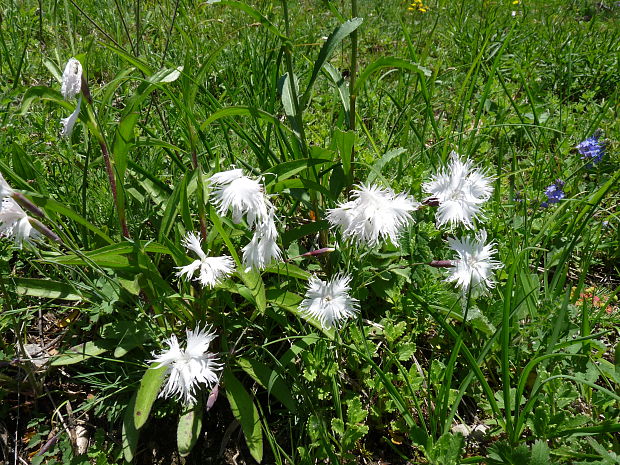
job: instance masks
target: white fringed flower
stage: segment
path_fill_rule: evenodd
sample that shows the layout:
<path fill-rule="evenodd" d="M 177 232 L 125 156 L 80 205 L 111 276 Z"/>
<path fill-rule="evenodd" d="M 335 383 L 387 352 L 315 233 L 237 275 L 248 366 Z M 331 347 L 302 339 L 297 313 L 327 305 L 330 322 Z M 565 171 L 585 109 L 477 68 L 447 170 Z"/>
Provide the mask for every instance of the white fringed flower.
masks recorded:
<path fill-rule="evenodd" d="M 2 174 L 0 172 L 0 198 L 3 199 L 3 198 L 12 196 L 14 192 L 13 190 L 4 178 Z"/>
<path fill-rule="evenodd" d="M 77 106 L 73 113 L 69 117 L 61 119 L 62 128 L 61 132 L 61 136 L 66 138 L 70 137 L 73 131 L 75 124 L 77 121 L 79 116 L 81 105 L 81 96 L 78 100 Z"/>
<path fill-rule="evenodd" d="M 244 176 L 242 169 L 234 169 L 228 171 L 220 172 L 215 174 L 209 178 L 208 182 L 213 188 L 214 203 L 216 204 L 218 214 L 222 216 L 230 209 L 232 210 L 233 220 L 236 223 L 240 223 L 243 215 L 246 215 L 246 221 L 251 228 L 256 221 L 263 221 L 268 215 L 269 201 L 265 195 L 261 183 L 257 180 Z"/>
<path fill-rule="evenodd" d="M 352 191 L 353 200 L 343 203 L 336 208 L 328 210 L 327 218 L 332 226 L 339 226 L 345 239 L 351 239 L 371 245 L 376 245 L 381 240 L 385 240 L 389 238 L 394 245 L 398 245 L 398 237 L 400 232 L 412 219 L 411 212 L 417 209 L 420 205 L 405 193 L 395 194 L 392 189 L 373 185 L 368 186 L 360 185 L 358 189 Z"/>
<path fill-rule="evenodd" d="M 271 206 L 266 220 L 257 225 L 252 239 L 243 249 L 243 263 L 246 268 L 246 272 L 253 268 L 256 269 L 263 269 L 273 261 L 281 259 L 281 251 L 277 243 L 278 234 L 275 222 L 275 208 Z"/>
<path fill-rule="evenodd" d="M 167 382 L 158 397 L 175 397 L 187 405 L 195 402 L 197 391 L 200 385 L 205 385 L 208 389 L 218 384 L 218 372 L 223 367 L 219 362 L 216 354 L 208 352 L 210 343 L 217 336 L 206 327 L 203 329 L 197 327 L 194 331 L 186 330 L 187 338 L 186 350 L 181 349 L 175 334 L 164 342 L 170 347 L 158 355 L 150 362 L 159 364 L 154 368 L 166 367 Z"/>
<path fill-rule="evenodd" d="M 349 296 L 351 276 L 343 274 L 338 274 L 332 280 L 325 282 L 315 276 L 311 276 L 308 283 L 308 289 L 305 295 L 305 299 L 301 303 L 299 307 L 302 312 L 317 319 L 325 329 L 329 329 L 333 326 L 340 326 L 344 320 L 355 316 L 359 309 L 359 304 L 358 300 Z"/>
<path fill-rule="evenodd" d="M 73 98 L 81 92 L 82 66 L 80 62 L 75 58 L 71 58 L 66 65 L 62 76 L 61 93 L 66 100 Z"/>
<path fill-rule="evenodd" d="M 221 282 L 221 280 L 231 275 L 235 270 L 235 264 L 232 258 L 227 256 L 213 257 L 209 257 L 203 252 L 199 238 L 195 233 L 189 232 L 183 240 L 183 245 L 189 250 L 197 254 L 199 258 L 190 264 L 182 267 L 177 267 L 178 271 L 177 276 L 185 277 L 189 281 L 195 273 L 199 271 L 198 275 L 195 279 L 204 287 L 208 287 L 212 288 Z"/>
<path fill-rule="evenodd" d="M 37 230 L 32 227 L 28 216 L 15 200 L 10 197 L 3 197 L 0 207 L 0 237 L 7 237 L 13 239 L 17 247 L 21 248 L 24 241 L 29 242 L 42 236 Z"/>
<path fill-rule="evenodd" d="M 473 229 L 473 221 L 478 219 L 481 214 L 481 205 L 489 199 L 493 191 L 492 180 L 485 172 L 474 168 L 472 161 L 467 159 L 463 163 L 456 152 L 452 152 L 450 156 L 451 160 L 447 169 L 442 169 L 436 174 L 432 176 L 430 181 L 422 185 L 423 190 L 439 201 L 436 217 L 437 226 L 463 224 L 466 228 Z"/>
<path fill-rule="evenodd" d="M 450 269 L 450 274 L 445 280 L 449 282 L 454 282 L 465 294 L 469 292 L 470 286 L 473 295 L 482 294 L 489 288 L 493 288 L 496 285 L 492 274 L 492 270 L 501 268 L 503 266 L 501 262 L 491 259 L 497 253 L 493 242 L 486 244 L 487 234 L 485 230 L 481 230 L 473 238 L 469 236 L 459 239 L 449 237 L 448 242 L 450 246 L 458 255 L 458 260 L 452 260 L 453 268 Z"/>

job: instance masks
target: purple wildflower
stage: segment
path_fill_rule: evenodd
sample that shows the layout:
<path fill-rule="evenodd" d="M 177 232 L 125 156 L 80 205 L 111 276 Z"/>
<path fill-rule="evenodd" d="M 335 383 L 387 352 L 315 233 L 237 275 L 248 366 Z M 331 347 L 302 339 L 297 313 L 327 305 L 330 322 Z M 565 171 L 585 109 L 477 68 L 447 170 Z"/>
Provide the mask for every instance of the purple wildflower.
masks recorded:
<path fill-rule="evenodd" d="M 591 160 L 594 164 L 599 163 L 602 159 L 604 154 L 605 144 L 600 142 L 600 131 L 597 130 L 592 136 L 579 143 L 576 147 L 578 151 L 581 155 L 581 159 Z"/>
<path fill-rule="evenodd" d="M 541 207 L 546 208 L 551 204 L 559 203 L 565 196 L 565 194 L 562 189 L 563 189 L 565 183 L 560 179 L 557 179 L 554 183 L 547 187 L 545 191 L 545 195 L 547 196 L 547 201 L 541 203 Z"/>

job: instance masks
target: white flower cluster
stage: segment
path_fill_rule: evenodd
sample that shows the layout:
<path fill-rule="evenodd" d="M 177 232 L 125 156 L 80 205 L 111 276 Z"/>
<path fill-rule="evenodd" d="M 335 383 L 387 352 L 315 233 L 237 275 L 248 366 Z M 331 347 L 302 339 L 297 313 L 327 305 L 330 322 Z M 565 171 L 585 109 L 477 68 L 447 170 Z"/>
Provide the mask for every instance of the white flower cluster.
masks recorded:
<path fill-rule="evenodd" d="M 249 227 L 255 229 L 252 239 L 243 249 L 243 263 L 247 270 L 252 269 L 263 269 L 273 261 L 281 258 L 281 252 L 277 242 L 278 234 L 276 225 L 275 208 L 266 194 L 260 181 L 244 176 L 242 169 L 233 169 L 212 175 L 207 182 L 212 186 L 213 201 L 220 216 L 224 215 L 232 209 L 232 218 L 235 223 L 240 223 L 244 216 Z"/>
<path fill-rule="evenodd" d="M 425 192 L 431 194 L 430 200 L 439 202 L 436 217 L 437 226 L 449 225 L 451 227 L 461 223 L 467 229 L 474 229 L 474 222 L 483 218 L 481 211 L 482 205 L 490 198 L 493 191 L 492 180 L 484 171 L 475 168 L 472 161 L 467 159 L 463 162 L 456 152 L 451 152 L 449 166 L 432 176 L 430 181 L 422 185 Z M 494 287 L 492 271 L 503 266 L 491 257 L 498 252 L 493 248 L 494 243 L 486 244 L 487 234 L 485 230 L 481 230 L 473 237 L 468 236 L 457 239 L 448 239 L 448 243 L 458 256 L 457 260 L 452 260 L 452 266 L 446 281 L 455 283 L 462 290 L 463 294 L 471 293 L 475 295 L 484 293 L 488 288 Z"/>

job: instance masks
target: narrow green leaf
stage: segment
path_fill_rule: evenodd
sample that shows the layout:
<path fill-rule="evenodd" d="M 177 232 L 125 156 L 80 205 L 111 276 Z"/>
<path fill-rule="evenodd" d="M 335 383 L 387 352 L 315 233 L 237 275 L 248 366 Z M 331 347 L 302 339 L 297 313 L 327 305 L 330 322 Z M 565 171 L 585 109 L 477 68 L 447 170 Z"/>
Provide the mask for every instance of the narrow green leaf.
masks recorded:
<path fill-rule="evenodd" d="M 311 90 L 321 69 L 331 56 L 341 42 L 345 38 L 360 26 L 363 22 L 363 18 L 352 18 L 341 25 L 335 28 L 323 45 L 314 65 L 311 77 L 301 102 L 302 109 L 304 109 L 309 101 Z"/>
<path fill-rule="evenodd" d="M 139 438 L 139 432 L 135 427 L 133 419 L 133 415 L 135 408 L 135 404 L 137 395 L 135 392 L 125 409 L 123 417 L 122 430 L 122 448 L 124 459 L 128 462 L 132 462 L 136 454 Z"/>
<path fill-rule="evenodd" d="M 351 171 L 351 156 L 355 141 L 355 133 L 352 131 L 343 131 L 337 127 L 333 132 L 331 145 L 339 152 L 343 167 L 345 177 L 349 178 Z"/>
<path fill-rule="evenodd" d="M 195 404 L 185 407 L 179 419 L 177 431 L 177 444 L 179 453 L 181 457 L 187 457 L 198 440 L 202 427 L 202 416 L 203 410 L 201 401 L 197 401 Z"/>
<path fill-rule="evenodd" d="M 380 176 L 383 169 L 387 163 L 406 152 L 406 149 L 402 148 L 397 148 L 387 152 L 378 160 L 371 166 L 371 170 L 368 175 L 366 182 L 368 184 L 373 182 Z"/>
<path fill-rule="evenodd" d="M 12 289 L 19 295 L 74 301 L 87 300 L 93 296 L 85 291 L 80 291 L 73 286 L 60 282 L 47 279 L 25 278 L 0 278 L 0 282 Z"/>
<path fill-rule="evenodd" d="M 329 63 L 325 63 L 323 68 L 328 75 L 333 81 L 338 91 L 339 97 L 344 109 L 345 115 L 345 121 L 349 121 L 350 105 L 350 96 L 348 84 L 340 72 L 334 66 Z"/>
<path fill-rule="evenodd" d="M 314 318 L 299 310 L 299 306 L 303 298 L 297 294 L 279 289 L 268 289 L 266 295 L 268 302 L 294 314 L 300 318 L 305 320 L 313 326 L 321 331 L 332 340 L 335 336 L 335 329 L 333 328 L 327 329 L 323 328 L 320 322 Z"/>
<path fill-rule="evenodd" d="M 292 396 L 288 387 L 279 373 L 258 360 L 243 357 L 237 360 L 239 366 L 259 384 L 277 399 L 293 413 L 296 409 L 296 403 Z"/>
<path fill-rule="evenodd" d="M 314 221 L 286 231 L 282 235 L 282 241 L 285 247 L 289 244 L 305 236 L 316 233 L 323 230 L 329 229 L 329 222 L 326 220 L 321 220 L 319 221 Z"/>
<path fill-rule="evenodd" d="M 64 100 L 60 92 L 45 86 L 35 86 L 28 89 L 24 95 L 18 114 L 19 116 L 23 116 L 27 113 L 30 106 L 36 101 L 43 100 L 50 101 L 59 105 L 72 112 L 75 108 L 74 104 Z"/>
<path fill-rule="evenodd" d="M 94 356 L 97 356 L 111 349 L 114 344 L 109 341 L 91 341 L 72 347 L 65 352 L 55 357 L 54 358 L 51 363 L 52 366 L 63 366 L 78 363 Z"/>
<path fill-rule="evenodd" d="M 135 408 L 133 412 L 133 421 L 136 429 L 140 429 L 145 424 L 148 419 L 152 406 L 156 399 L 165 377 L 166 369 L 165 365 L 156 369 L 154 364 L 146 370 L 142 379 L 138 390 L 135 404 Z"/>
<path fill-rule="evenodd" d="M 268 185 L 285 180 L 310 167 L 324 164 L 332 162 L 332 157 L 322 159 L 320 158 L 310 158 L 294 160 L 286 162 L 276 165 L 269 169 L 268 173 L 274 174 L 275 178 Z"/>
<path fill-rule="evenodd" d="M 238 274 L 245 285 L 250 291 L 258 310 L 262 313 L 266 310 L 266 304 L 265 287 L 260 273 L 255 270 L 245 271 L 239 268 Z"/>
<path fill-rule="evenodd" d="M 229 369 L 225 369 L 223 377 L 225 386 L 226 395 L 232 410 L 233 415 L 239 422 L 245 437 L 247 446 L 253 458 L 260 463 L 263 456 L 263 441 L 261 425 L 258 411 L 250 395 Z"/>

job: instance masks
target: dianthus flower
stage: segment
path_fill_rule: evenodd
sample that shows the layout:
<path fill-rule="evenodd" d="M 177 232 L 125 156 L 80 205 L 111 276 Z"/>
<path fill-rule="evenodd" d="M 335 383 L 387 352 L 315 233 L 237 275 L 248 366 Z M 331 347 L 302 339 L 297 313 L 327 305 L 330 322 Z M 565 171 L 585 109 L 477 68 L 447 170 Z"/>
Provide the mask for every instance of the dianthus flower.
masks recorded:
<path fill-rule="evenodd" d="M 0 209 L 0 237 L 7 237 L 12 239 L 17 247 L 21 248 L 24 242 L 30 242 L 41 237 L 40 233 L 32 226 L 29 217 L 16 201 L 11 197 L 4 197 L 1 202 Z"/>
<path fill-rule="evenodd" d="M 308 283 L 308 288 L 304 299 L 301 303 L 299 308 L 304 313 L 317 319 L 325 329 L 329 329 L 334 326 L 340 326 L 345 320 L 354 316 L 359 310 L 359 304 L 357 299 L 350 297 L 349 293 L 351 277 L 344 274 L 339 274 L 330 280 L 325 282 L 315 276 L 311 276 Z"/>
<path fill-rule="evenodd" d="M 158 355 L 150 362 L 159 364 L 154 368 L 167 367 L 166 373 L 167 381 L 158 397 L 175 397 L 187 405 L 195 402 L 197 391 L 200 385 L 205 385 L 210 388 L 218 384 L 218 372 L 222 367 L 216 354 L 208 352 L 210 343 L 216 337 L 215 333 L 209 332 L 210 327 L 202 329 L 198 326 L 194 331 L 186 330 L 187 339 L 186 350 L 181 349 L 175 334 L 164 342 L 170 347 Z"/>
<path fill-rule="evenodd" d="M 73 131 L 75 124 L 77 121 L 80 113 L 81 103 L 81 97 L 80 97 L 76 108 L 72 114 L 69 117 L 61 119 L 62 128 L 61 131 L 61 136 L 66 138 L 70 137 Z"/>
<path fill-rule="evenodd" d="M 243 249 L 243 262 L 246 267 L 246 272 L 253 268 L 258 269 L 263 269 L 273 261 L 281 258 L 281 251 L 277 243 L 278 234 L 275 222 L 275 208 L 270 205 L 268 217 L 256 226 L 254 234 L 251 240 Z"/>
<path fill-rule="evenodd" d="M 450 273 L 446 281 L 455 283 L 462 291 L 465 295 L 469 292 L 470 288 L 473 295 L 484 293 L 489 288 L 493 288 L 495 285 L 492 274 L 492 270 L 503 267 L 502 263 L 491 258 L 498 252 L 493 248 L 494 243 L 486 244 L 487 234 L 485 230 L 481 230 L 473 238 L 469 236 L 459 239 L 449 237 L 448 242 L 450 246 L 458 255 L 458 259 L 452 261 L 453 268 L 450 269 Z"/>
<path fill-rule="evenodd" d="M 66 65 L 62 76 L 61 93 L 65 99 L 72 99 L 81 92 L 82 66 L 80 62 L 75 58 L 71 58 Z"/>
<path fill-rule="evenodd" d="M 389 238 L 394 245 L 398 245 L 398 237 L 400 232 L 412 219 L 411 212 L 417 209 L 420 205 L 405 193 L 395 194 L 392 189 L 373 185 L 366 186 L 361 185 L 356 189 L 352 191 L 352 200 L 341 204 L 336 208 L 327 210 L 327 218 L 332 227 L 339 226 L 345 239 L 351 239 L 361 243 L 366 243 L 372 246 L 378 244 L 380 240 L 385 240 Z"/>
<path fill-rule="evenodd" d="M 438 227 L 448 224 L 452 226 L 460 223 L 469 229 L 474 229 L 473 221 L 482 216 L 481 207 L 490 197 L 493 191 L 492 180 L 484 171 L 474 168 L 472 161 L 467 159 L 463 163 L 456 152 L 452 152 L 450 156 L 450 162 L 447 169 L 442 169 L 427 182 L 422 185 L 424 191 L 431 194 L 430 199 L 436 199 L 439 203 L 436 216 L 436 222 Z"/>
<path fill-rule="evenodd" d="M 194 252 L 200 258 L 190 264 L 182 267 L 178 267 L 177 276 L 183 276 L 189 280 L 199 270 L 198 277 L 194 278 L 204 287 L 213 287 L 220 283 L 222 279 L 231 275 L 235 270 L 235 264 L 232 258 L 227 256 L 213 257 L 206 256 L 201 246 L 200 240 L 195 233 L 189 232 L 183 240 L 183 245 L 189 250 Z"/>

